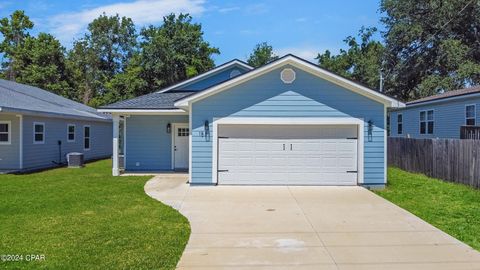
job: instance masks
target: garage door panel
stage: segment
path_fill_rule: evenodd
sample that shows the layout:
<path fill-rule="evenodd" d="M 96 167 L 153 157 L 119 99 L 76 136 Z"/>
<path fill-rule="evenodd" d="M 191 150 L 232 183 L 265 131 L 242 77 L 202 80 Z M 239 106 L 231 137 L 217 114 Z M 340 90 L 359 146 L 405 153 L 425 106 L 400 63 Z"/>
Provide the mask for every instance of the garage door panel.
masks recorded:
<path fill-rule="evenodd" d="M 302 127 L 274 127 L 270 129 L 266 126 L 262 126 L 259 130 L 250 130 L 245 126 L 228 127 L 228 132 L 222 134 L 223 126 L 219 130 L 220 134 L 229 136 L 218 138 L 218 178 L 219 184 L 312 185 L 354 185 L 357 181 L 357 139 L 351 139 L 356 137 L 356 126 L 336 126 L 308 127 L 305 131 Z"/>

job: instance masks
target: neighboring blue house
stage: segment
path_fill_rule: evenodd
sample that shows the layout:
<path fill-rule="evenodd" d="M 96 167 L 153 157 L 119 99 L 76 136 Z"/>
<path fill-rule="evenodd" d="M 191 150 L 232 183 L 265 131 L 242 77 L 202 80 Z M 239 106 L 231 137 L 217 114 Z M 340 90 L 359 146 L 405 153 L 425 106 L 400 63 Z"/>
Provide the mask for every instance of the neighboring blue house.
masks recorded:
<path fill-rule="evenodd" d="M 389 114 L 390 120 L 390 137 L 396 137 L 423 138 L 460 138 L 461 130 L 461 126 L 474 127 L 480 124 L 480 115 L 478 112 L 480 104 L 480 87 L 470 88 L 450 91 L 440 94 L 412 101 L 407 103 L 405 108 L 395 109 L 391 110 Z"/>
<path fill-rule="evenodd" d="M 0 172 L 13 172 L 38 169 L 55 166 L 66 161 L 66 154 L 70 152 L 83 152 L 87 160 L 108 157 L 112 155 L 112 121 L 109 115 L 98 113 L 95 109 L 59 96 L 47 91 L 34 87 L 0 79 Z"/>
<path fill-rule="evenodd" d="M 386 108 L 400 107 L 404 104 L 383 94 L 334 74 L 291 54 L 265 65 L 255 69 L 240 61 L 234 60 L 196 77 L 157 92 L 103 107 L 100 111 L 112 113 L 114 122 L 114 136 L 113 175 L 119 175 L 123 157 L 126 171 L 160 171 L 189 170 L 191 184 L 270 185 L 359 185 L 382 186 L 386 183 Z"/>

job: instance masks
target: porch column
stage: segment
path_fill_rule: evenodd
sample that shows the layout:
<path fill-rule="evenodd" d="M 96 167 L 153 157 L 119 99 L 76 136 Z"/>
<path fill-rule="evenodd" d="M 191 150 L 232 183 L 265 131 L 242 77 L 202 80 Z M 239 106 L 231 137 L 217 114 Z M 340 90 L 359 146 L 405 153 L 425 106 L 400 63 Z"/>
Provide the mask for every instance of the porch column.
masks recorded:
<path fill-rule="evenodd" d="M 120 118 L 119 120 L 119 115 L 115 114 L 112 114 L 113 122 L 113 146 L 112 175 L 115 176 L 119 176 L 119 148 L 119 124 Z"/>

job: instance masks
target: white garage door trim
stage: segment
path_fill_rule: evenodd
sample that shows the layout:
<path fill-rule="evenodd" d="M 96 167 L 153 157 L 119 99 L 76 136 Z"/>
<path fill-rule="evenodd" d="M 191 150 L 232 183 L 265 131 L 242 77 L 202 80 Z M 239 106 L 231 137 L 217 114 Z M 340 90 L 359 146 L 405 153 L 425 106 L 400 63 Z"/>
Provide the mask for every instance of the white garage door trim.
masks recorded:
<path fill-rule="evenodd" d="M 357 184 L 363 184 L 364 182 L 364 123 L 363 119 L 345 117 L 319 118 L 274 118 L 234 117 L 227 117 L 225 118 L 214 118 L 212 123 L 213 127 L 212 164 L 212 183 L 217 184 L 218 182 L 218 126 L 223 124 L 236 125 L 234 124 L 243 125 L 247 124 L 252 125 L 357 125 L 358 129 L 358 138 L 357 163 L 358 177 Z"/>

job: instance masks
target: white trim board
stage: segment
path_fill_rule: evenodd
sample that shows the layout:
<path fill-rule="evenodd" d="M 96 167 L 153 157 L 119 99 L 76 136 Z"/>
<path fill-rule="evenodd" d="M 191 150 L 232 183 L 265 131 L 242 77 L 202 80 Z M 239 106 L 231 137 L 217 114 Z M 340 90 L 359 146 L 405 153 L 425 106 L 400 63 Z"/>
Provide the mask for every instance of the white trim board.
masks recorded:
<path fill-rule="evenodd" d="M 323 69 L 313 64 L 301 60 L 296 57 L 290 55 L 266 65 L 215 86 L 177 101 L 174 105 L 180 108 L 187 108 L 189 104 L 203 99 L 238 85 L 267 73 L 276 68 L 286 65 L 290 65 L 338 85 L 352 91 L 367 97 L 383 104 L 389 107 L 405 107 L 405 104 L 399 101 L 384 95 L 376 91 L 344 78 Z"/>
<path fill-rule="evenodd" d="M 236 59 L 233 60 L 218 66 L 209 71 L 186 80 L 173 85 L 163 89 L 159 91 L 156 92 L 159 93 L 163 93 L 178 87 L 180 87 L 209 76 L 235 65 L 239 65 L 249 70 L 253 69 L 254 68 Z"/>
<path fill-rule="evenodd" d="M 227 124 L 231 125 L 236 124 L 240 125 L 244 124 L 253 125 L 357 125 L 358 138 L 357 161 L 357 184 L 364 184 L 364 127 L 365 123 L 363 119 L 346 117 L 316 118 L 270 118 L 258 117 L 260 118 L 240 117 L 227 117 L 225 118 L 213 118 L 212 165 L 212 183 L 217 185 L 218 181 L 218 125 Z"/>

